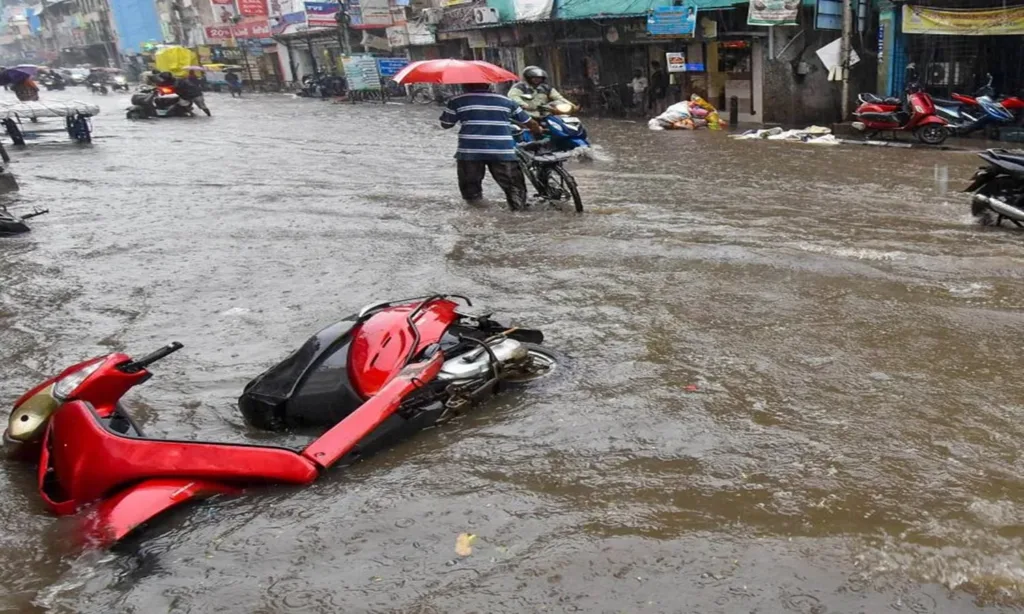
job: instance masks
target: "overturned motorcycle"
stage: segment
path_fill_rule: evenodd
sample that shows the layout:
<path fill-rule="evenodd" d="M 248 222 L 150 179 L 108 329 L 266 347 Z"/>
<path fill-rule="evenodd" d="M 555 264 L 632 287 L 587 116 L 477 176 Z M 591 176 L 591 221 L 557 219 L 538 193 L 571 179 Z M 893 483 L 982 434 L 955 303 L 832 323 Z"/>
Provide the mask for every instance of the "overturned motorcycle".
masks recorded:
<path fill-rule="evenodd" d="M 986 163 L 973 176 L 970 184 L 964 191 L 973 193 L 971 201 L 971 213 L 981 225 L 999 225 L 1007 219 L 1019 228 L 1024 228 L 1024 152 L 999 149 L 991 149 L 978 154 Z"/>
<path fill-rule="evenodd" d="M 119 401 L 128 390 L 150 378 L 149 366 L 183 347 L 175 342 L 137 361 L 119 352 L 74 365 L 28 392 L 16 402 L 3 440 L 10 451 L 39 458 L 38 486 L 45 503 L 58 515 L 78 514 L 85 545 L 110 546 L 162 512 L 191 499 L 218 494 L 237 494 L 249 486 L 272 484 L 309 484 L 334 465 L 351 463 L 384 446 L 420 430 L 442 424 L 477 403 L 509 387 L 524 385 L 552 374 L 559 366 L 554 354 L 542 347 L 541 331 L 503 326 L 482 313 L 469 313 L 470 300 L 454 295 L 436 295 L 370 305 L 314 335 L 291 355 L 250 382 L 239 399 L 241 412 L 255 426 L 275 430 L 293 427 L 319 427 L 327 429 L 301 451 L 271 446 L 147 439 Z"/>

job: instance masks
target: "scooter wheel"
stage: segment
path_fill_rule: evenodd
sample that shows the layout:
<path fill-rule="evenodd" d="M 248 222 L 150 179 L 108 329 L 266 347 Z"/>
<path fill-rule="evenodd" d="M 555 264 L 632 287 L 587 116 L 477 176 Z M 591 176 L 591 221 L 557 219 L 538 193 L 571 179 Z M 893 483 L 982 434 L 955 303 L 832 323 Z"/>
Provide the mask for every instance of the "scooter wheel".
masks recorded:
<path fill-rule="evenodd" d="M 928 124 L 915 129 L 914 134 L 919 141 L 925 144 L 932 145 L 938 145 L 944 142 L 949 137 L 949 132 L 945 126 L 940 124 Z"/>

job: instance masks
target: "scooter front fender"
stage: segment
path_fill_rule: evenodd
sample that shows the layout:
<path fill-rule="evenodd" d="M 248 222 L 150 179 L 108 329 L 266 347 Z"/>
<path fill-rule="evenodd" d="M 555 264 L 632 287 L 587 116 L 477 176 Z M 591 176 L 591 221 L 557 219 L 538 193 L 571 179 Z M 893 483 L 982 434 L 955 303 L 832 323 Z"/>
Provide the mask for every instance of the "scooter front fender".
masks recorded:
<path fill-rule="evenodd" d="M 104 500 L 86 512 L 81 521 L 80 534 L 83 546 L 97 548 L 106 548 L 121 540 L 144 523 L 174 507 L 191 500 L 221 494 L 238 494 L 240 489 L 212 481 L 170 478 L 145 480 L 129 487 Z"/>

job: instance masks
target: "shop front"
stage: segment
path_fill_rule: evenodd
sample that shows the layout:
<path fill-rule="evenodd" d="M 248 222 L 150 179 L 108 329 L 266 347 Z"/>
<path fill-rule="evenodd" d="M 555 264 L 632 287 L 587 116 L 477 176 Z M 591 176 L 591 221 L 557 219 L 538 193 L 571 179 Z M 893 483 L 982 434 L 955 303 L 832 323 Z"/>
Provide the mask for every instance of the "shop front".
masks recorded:
<path fill-rule="evenodd" d="M 941 7 L 906 4 L 880 15 L 880 50 L 883 55 L 880 82 L 890 95 L 899 95 L 905 87 L 904 70 L 909 62 L 915 62 L 921 80 L 927 91 L 934 95 L 947 97 L 953 93 L 970 93 L 984 85 L 990 73 L 997 92 L 1011 94 L 1024 90 L 1024 6 L 984 8 Z"/>

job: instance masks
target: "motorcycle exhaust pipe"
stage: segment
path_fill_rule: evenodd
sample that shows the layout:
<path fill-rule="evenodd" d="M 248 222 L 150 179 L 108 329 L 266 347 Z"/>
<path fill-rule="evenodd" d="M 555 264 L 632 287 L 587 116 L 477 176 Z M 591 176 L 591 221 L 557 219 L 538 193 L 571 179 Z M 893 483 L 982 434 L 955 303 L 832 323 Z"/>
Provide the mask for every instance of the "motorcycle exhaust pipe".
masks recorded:
<path fill-rule="evenodd" d="M 974 203 L 982 204 L 987 206 L 994 211 L 1012 220 L 1024 222 L 1024 210 L 1011 205 L 1001 200 L 980 194 L 975 194 L 972 199 Z"/>

